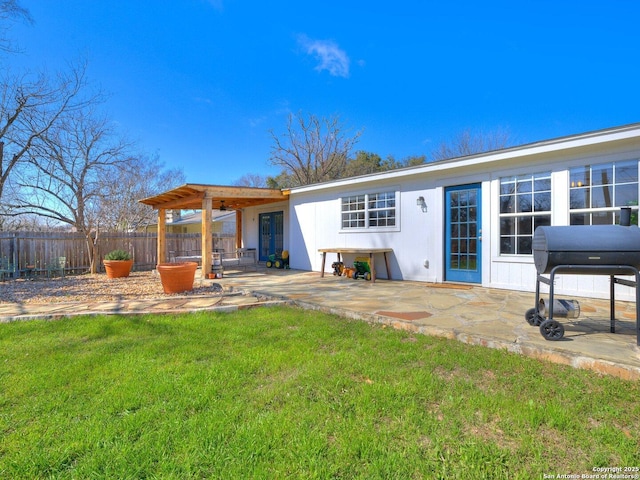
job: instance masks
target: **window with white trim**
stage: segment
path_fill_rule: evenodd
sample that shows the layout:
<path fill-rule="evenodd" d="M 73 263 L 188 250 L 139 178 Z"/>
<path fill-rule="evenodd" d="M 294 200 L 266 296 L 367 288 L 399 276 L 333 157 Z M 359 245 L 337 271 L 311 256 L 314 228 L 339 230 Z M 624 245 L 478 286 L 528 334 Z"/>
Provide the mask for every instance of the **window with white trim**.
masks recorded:
<path fill-rule="evenodd" d="M 569 189 L 570 195 L 570 225 L 577 225 L 618 224 L 621 207 L 638 205 L 638 160 L 582 166 L 570 169 Z M 632 216 L 632 223 L 637 224 L 637 209 Z"/>
<path fill-rule="evenodd" d="M 500 255 L 531 255 L 533 233 L 538 226 L 547 226 L 551 224 L 551 176 L 550 172 L 506 177 L 500 178 Z"/>
<path fill-rule="evenodd" d="M 357 196 L 342 197 L 342 229 L 353 228 L 365 228 L 366 209 L 365 208 L 366 202 L 365 195 L 355 195 Z"/>
<path fill-rule="evenodd" d="M 352 229 L 383 228 L 396 227 L 396 192 L 393 191 L 377 192 L 343 197 L 341 203 L 341 224 L 343 230 Z"/>

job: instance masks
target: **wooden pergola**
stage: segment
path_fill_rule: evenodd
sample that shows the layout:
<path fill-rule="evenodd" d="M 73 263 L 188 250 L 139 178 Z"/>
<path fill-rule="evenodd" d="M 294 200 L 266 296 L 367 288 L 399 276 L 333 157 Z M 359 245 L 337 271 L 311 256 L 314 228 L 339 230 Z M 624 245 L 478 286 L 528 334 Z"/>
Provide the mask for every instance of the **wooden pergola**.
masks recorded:
<path fill-rule="evenodd" d="M 139 200 L 143 204 L 151 206 L 158 211 L 158 229 L 157 262 L 162 263 L 166 262 L 166 210 L 202 210 L 202 271 L 203 279 L 211 271 L 212 261 L 212 210 L 232 210 L 236 212 L 236 247 L 241 248 L 243 244 L 242 237 L 242 213 L 244 208 L 284 201 L 288 199 L 289 192 L 276 189 L 224 186 L 200 184 L 185 184 L 181 186 L 154 196 Z"/>

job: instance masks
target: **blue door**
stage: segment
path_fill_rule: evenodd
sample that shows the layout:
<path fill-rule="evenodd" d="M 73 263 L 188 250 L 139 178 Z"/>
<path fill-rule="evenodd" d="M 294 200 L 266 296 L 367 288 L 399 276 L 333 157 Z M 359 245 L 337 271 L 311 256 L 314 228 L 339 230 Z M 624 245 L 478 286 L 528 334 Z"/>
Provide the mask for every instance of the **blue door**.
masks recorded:
<path fill-rule="evenodd" d="M 281 254 L 283 249 L 283 211 L 275 212 L 263 213 L 259 215 L 260 236 L 259 241 L 259 261 L 267 261 L 270 254 Z"/>
<path fill-rule="evenodd" d="M 473 283 L 482 283 L 481 267 L 481 184 L 472 184 L 445 188 L 445 280 Z"/>

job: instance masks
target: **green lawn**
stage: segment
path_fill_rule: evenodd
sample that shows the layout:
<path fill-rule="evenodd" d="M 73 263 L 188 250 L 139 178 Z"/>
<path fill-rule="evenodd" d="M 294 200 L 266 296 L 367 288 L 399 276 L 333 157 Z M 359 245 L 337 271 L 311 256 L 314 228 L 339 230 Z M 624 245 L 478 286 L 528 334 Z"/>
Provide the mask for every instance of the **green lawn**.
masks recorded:
<path fill-rule="evenodd" d="M 324 314 L 283 307 L 224 313 L 203 313 L 177 316 L 87 317 L 55 321 L 32 321 L 0 325 L 0 478 L 361 478 L 532 479 L 548 475 L 593 473 L 593 467 L 640 466 L 640 385 L 489 349 L 402 332 Z"/>

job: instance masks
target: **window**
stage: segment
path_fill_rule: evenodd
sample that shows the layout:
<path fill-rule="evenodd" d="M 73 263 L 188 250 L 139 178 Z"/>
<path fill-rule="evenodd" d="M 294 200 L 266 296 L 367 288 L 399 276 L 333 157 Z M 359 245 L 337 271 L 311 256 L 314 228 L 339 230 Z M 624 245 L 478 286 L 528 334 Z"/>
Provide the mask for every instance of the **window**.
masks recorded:
<path fill-rule="evenodd" d="M 525 175 L 501 178 L 500 183 L 500 254 L 506 254 L 528 255 L 532 254 L 532 238 L 536 227 L 551 225 L 551 174 L 547 172 L 531 175 Z"/>
<path fill-rule="evenodd" d="M 396 227 L 396 192 L 380 192 L 357 195 L 342 198 L 341 209 L 342 229 Z"/>
<path fill-rule="evenodd" d="M 570 173 L 570 225 L 576 225 L 618 224 L 619 218 L 620 206 L 638 206 L 638 160 L 613 163 L 609 163 L 571 168 Z M 632 222 L 637 225 L 637 215 L 632 215 Z"/>
<path fill-rule="evenodd" d="M 395 226 L 395 192 L 385 192 L 383 193 L 376 193 L 368 195 L 368 207 L 369 227 L 382 227 Z"/>
<path fill-rule="evenodd" d="M 357 196 L 346 197 L 342 199 L 342 229 L 351 228 L 365 228 L 365 195 L 359 195 Z"/>

